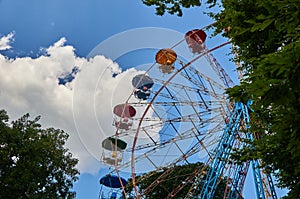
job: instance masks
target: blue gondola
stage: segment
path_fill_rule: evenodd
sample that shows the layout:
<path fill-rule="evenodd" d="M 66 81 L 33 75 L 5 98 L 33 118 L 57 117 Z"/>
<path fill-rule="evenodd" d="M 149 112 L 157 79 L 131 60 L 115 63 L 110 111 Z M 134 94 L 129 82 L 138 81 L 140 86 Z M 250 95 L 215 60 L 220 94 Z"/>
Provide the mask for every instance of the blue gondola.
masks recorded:
<path fill-rule="evenodd" d="M 152 79 L 150 77 L 143 74 L 139 74 L 141 75 L 136 75 L 132 80 L 132 85 L 137 89 L 148 90 L 152 87 L 154 83 Z"/>
<path fill-rule="evenodd" d="M 124 187 L 128 182 L 123 178 L 121 176 L 119 180 L 119 176 L 111 175 L 110 174 L 105 176 L 100 179 L 100 184 L 101 184 L 108 187 L 113 188 L 121 188 L 122 186 L 120 180 L 121 180 Z"/>
<path fill-rule="evenodd" d="M 148 76 L 141 74 L 136 76 L 132 79 L 132 83 L 133 87 L 137 90 L 134 91 L 134 96 L 139 99 L 143 100 L 147 100 L 150 96 L 150 90 L 154 84 L 154 81 Z"/>

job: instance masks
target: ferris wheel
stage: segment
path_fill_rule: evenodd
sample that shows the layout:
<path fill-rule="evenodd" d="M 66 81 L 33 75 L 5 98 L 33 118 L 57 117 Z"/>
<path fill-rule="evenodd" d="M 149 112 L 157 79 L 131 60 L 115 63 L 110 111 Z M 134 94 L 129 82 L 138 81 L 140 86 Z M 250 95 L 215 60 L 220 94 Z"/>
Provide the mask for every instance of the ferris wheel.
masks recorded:
<path fill-rule="evenodd" d="M 166 194 L 161 198 L 214 198 L 215 193 L 220 191 L 223 199 L 244 198 L 242 193 L 246 176 L 251 164 L 253 169 L 257 198 L 277 198 L 272 179 L 264 170 L 259 167 L 259 161 L 249 161 L 239 164 L 235 164 L 229 161 L 230 153 L 235 149 L 243 148 L 246 144 L 243 139 L 251 140 L 256 139 L 255 134 L 247 131 L 251 113 L 250 100 L 247 104 L 229 101 L 225 93 L 225 89 L 234 85 L 230 77 L 213 56 L 212 52 L 230 43 L 230 41 L 210 49 L 206 47 L 206 33 L 201 29 L 194 29 L 186 33 L 184 39 L 171 47 L 159 49 L 154 57 L 155 62 L 143 71 L 138 72 L 132 79 L 132 92 L 124 103 L 115 104 L 113 108 L 113 122 L 116 132 L 102 141 L 101 161 L 108 165 L 113 166 L 115 175 L 110 174 L 100 179 L 100 184 L 112 188 L 107 197 L 99 194 L 99 198 L 151 198 L 151 194 L 163 183 L 172 182 L 172 186 L 165 188 Z M 186 173 L 174 177 L 175 169 L 194 165 L 192 172 Z M 178 49 L 186 49 L 194 56 L 189 61 L 177 53 Z M 121 177 L 120 171 L 131 171 L 131 182 L 126 181 Z M 151 183 L 144 187 L 139 185 L 151 177 Z M 134 189 L 128 192 L 125 186 L 130 186 Z M 183 192 L 184 188 L 189 192 Z M 148 172 L 148 175 L 141 175 Z"/>

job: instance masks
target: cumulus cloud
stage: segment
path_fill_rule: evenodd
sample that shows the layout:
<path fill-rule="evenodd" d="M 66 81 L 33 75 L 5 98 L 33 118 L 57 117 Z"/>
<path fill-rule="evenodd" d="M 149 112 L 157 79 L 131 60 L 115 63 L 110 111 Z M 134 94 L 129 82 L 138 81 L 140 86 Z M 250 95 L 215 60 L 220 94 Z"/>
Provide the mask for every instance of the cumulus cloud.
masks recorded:
<path fill-rule="evenodd" d="M 68 145 L 74 155 L 79 158 L 79 167 L 82 172 L 97 173 L 101 165 L 99 161 L 101 154 L 101 140 L 115 133 L 115 129 L 112 125 L 112 108 L 115 104 L 124 102 L 132 90 L 131 79 L 138 71 L 132 69 L 124 72 L 116 77 L 112 74 L 120 73 L 121 69 L 117 64 L 103 56 L 98 56 L 88 59 L 76 56 L 74 52 L 74 47 L 65 44 L 66 38 L 62 38 L 44 51 L 47 53 L 36 58 L 26 57 L 11 59 L 0 54 L 0 106 L 7 110 L 12 120 L 14 120 L 26 113 L 30 113 L 33 118 L 38 115 L 42 116 L 41 122 L 44 127 L 53 127 L 62 129 L 70 134 Z M 70 73 L 74 67 L 78 68 L 78 72 L 72 81 L 65 85 L 59 84 L 58 78 Z M 2 49 L 7 49 L 9 41 L 13 34 L 11 34 L 0 40 Z M 115 89 L 122 84 L 122 88 Z"/>
<path fill-rule="evenodd" d="M 13 36 L 14 38 L 14 32 L 12 32 L 8 34 L 5 36 L 0 38 L 0 50 L 5 50 L 10 49 L 12 48 L 10 44 L 14 41 Z"/>
<path fill-rule="evenodd" d="M 26 113 L 30 113 L 32 117 L 42 115 L 41 124 L 45 127 L 53 127 L 65 130 L 70 136 L 68 146 L 73 154 L 79 159 L 79 168 L 82 172 L 97 173 L 101 167 L 109 166 L 100 162 L 102 153 L 101 144 L 103 140 L 109 136 L 115 135 L 117 129 L 112 125 L 114 122 L 113 107 L 118 104 L 126 102 L 133 90 L 131 79 L 138 74 L 143 74 L 149 65 L 137 67 L 141 70 L 131 68 L 123 72 L 118 64 L 102 55 L 95 55 L 89 58 L 78 57 L 74 52 L 74 47 L 65 44 L 66 39 L 62 38 L 50 46 L 42 50 L 43 54 L 35 58 L 30 57 L 8 58 L 0 54 L 0 107 L 6 109 L 13 121 Z M 177 117 L 178 110 L 164 107 L 162 102 L 161 109 L 157 109 L 158 106 L 150 108 L 145 117 L 149 120 L 143 121 L 141 128 L 148 126 L 147 132 L 140 131 L 138 145 L 142 145 L 149 141 L 147 133 L 155 142 L 160 140 L 158 132 L 164 127 L 160 126 L 162 121 L 159 115 L 164 116 L 168 114 Z M 112 51 L 116 54 L 114 59 L 126 52 L 130 52 L 135 49 L 147 48 L 154 49 L 160 48 L 161 40 L 155 46 L 150 39 L 148 45 L 142 42 L 132 42 L 133 45 L 140 43 L 142 46 L 115 45 L 120 52 L 115 52 L 112 45 L 121 43 L 114 38 L 100 46 L 103 52 Z M 163 155 L 158 155 L 171 151 L 175 153 L 169 158 L 173 158 L 180 154 L 177 144 L 186 148 L 191 144 L 188 140 L 169 145 L 162 150 L 160 148 L 158 154 L 153 154 L 152 159 L 162 165 L 170 161 Z M 133 134 L 121 138 L 129 144 L 124 156 L 124 163 L 131 158 L 130 149 L 134 135 L 134 129 L 137 125 L 138 119 L 144 114 L 145 106 L 140 104 L 136 108 L 137 113 L 133 125 L 133 130 L 128 132 Z M 174 87 L 171 91 L 184 101 L 194 99 L 192 95 L 182 93 L 181 87 Z M 209 66 L 209 62 L 199 59 L 195 66 L 201 67 L 201 72 L 206 71 L 206 74 L 213 74 L 213 70 Z M 161 72 L 155 67 L 149 73 L 150 77 L 163 80 L 169 77 Z M 136 171 L 146 171 L 145 166 L 151 162 L 144 158 L 136 166 Z M 193 55 L 185 54 L 183 46 L 177 46 L 178 54 L 184 55 L 186 60 L 191 60 Z M 190 87 L 190 82 L 184 82 L 181 76 L 177 77 L 173 81 Z M 180 108 L 183 114 L 188 114 L 193 111 L 188 104 L 189 109 Z M 129 103 L 138 103 L 137 98 L 131 97 Z M 181 125 L 179 130 L 183 131 L 191 126 Z M 144 155 L 143 151 L 139 151 L 135 156 Z M 122 41 L 129 41 L 128 37 L 121 37 Z M 68 77 L 70 81 L 62 81 L 63 77 Z M 124 164 L 129 170 L 131 165 Z M 120 49 L 120 47 L 126 47 L 131 49 Z M 152 33 L 146 29 L 144 33 Z M 159 125 L 151 126 L 152 122 Z M 177 131 L 170 126 L 171 131 Z M 177 36 L 174 41 L 179 41 Z M 164 131 L 169 133 L 169 128 Z M 159 87 L 159 81 L 155 85 Z M 169 43 L 164 46 L 171 46 Z M 77 72 L 73 73 L 75 68 Z"/>

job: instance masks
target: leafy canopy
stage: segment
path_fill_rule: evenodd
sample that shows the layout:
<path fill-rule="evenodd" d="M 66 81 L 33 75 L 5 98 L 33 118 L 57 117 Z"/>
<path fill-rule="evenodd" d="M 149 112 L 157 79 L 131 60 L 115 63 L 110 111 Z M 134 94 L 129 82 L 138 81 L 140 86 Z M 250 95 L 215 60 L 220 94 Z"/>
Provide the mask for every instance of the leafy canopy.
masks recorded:
<path fill-rule="evenodd" d="M 290 190 L 287 198 L 300 198 L 300 128 L 298 123 L 300 120 L 300 45 L 300 11 L 299 2 L 290 0 L 278 1 L 270 0 L 250 1 L 224 0 L 223 5 L 224 9 L 219 13 L 213 15 L 217 21 L 215 25 L 217 32 L 222 32 L 224 36 L 232 39 L 237 55 L 236 61 L 241 63 L 239 70 L 244 71 L 244 78 L 239 86 L 227 90 L 231 98 L 240 101 L 244 101 L 251 98 L 254 102 L 252 107 L 254 111 L 251 116 L 251 126 L 250 130 L 255 133 L 258 139 L 250 147 L 237 152 L 241 159 L 245 160 L 254 158 L 263 160 L 263 166 L 274 173 L 278 180 L 279 186 L 287 188 Z M 230 31 L 224 32 L 225 27 Z"/>
<path fill-rule="evenodd" d="M 163 15 L 167 12 L 170 14 L 175 14 L 178 16 L 182 16 L 183 14 L 182 9 L 184 8 L 197 7 L 201 6 L 201 0 L 142 0 L 143 3 L 148 6 L 155 6 L 157 15 Z M 207 3 L 212 5 L 216 4 L 216 0 L 207 0 Z"/>
<path fill-rule="evenodd" d="M 251 126 L 250 130 L 255 133 L 257 140 L 255 140 L 249 148 L 239 151 L 234 155 L 241 160 L 261 159 L 265 167 L 277 177 L 279 186 L 290 189 L 287 198 L 300 198 L 300 109 L 300 5 L 298 0 L 222 0 L 222 9 L 216 13 L 208 13 L 217 22 L 213 24 L 216 34 L 220 33 L 232 41 L 234 47 L 232 53 L 237 56 L 233 61 L 241 64 L 239 68 L 244 74 L 244 78 L 239 85 L 229 89 L 227 92 L 231 99 L 245 102 L 250 98 L 253 102 L 253 107 L 254 111 L 251 116 Z M 171 7 L 172 1 L 149 1 L 154 5 L 158 6 L 162 3 L 166 3 L 164 8 Z M 177 6 L 180 10 L 183 6 Z"/>
<path fill-rule="evenodd" d="M 193 181 L 185 182 L 187 178 L 195 179 L 196 173 L 201 170 L 203 174 L 201 179 L 199 179 L 199 186 L 194 194 L 200 194 L 196 192 L 201 190 L 201 186 L 206 178 L 205 171 L 208 168 L 203 168 L 204 164 L 200 162 L 186 165 L 177 165 L 173 167 L 169 168 L 163 168 L 157 171 L 152 171 L 139 176 L 137 176 L 136 180 L 139 191 L 144 194 L 147 189 L 147 193 L 142 197 L 149 199 L 155 199 L 168 198 L 167 196 L 170 194 L 174 194 L 172 198 L 176 199 L 179 198 L 185 198 L 193 188 Z M 225 180 L 221 180 L 216 190 L 215 199 L 219 199 L 223 198 L 223 192 L 226 185 Z M 131 179 L 129 179 L 129 183 L 126 187 L 126 193 L 132 193 L 133 189 Z M 127 198 L 134 198 L 134 196 L 130 196 Z M 152 187 L 150 191 L 148 187 Z M 154 182 L 155 186 L 152 186 Z"/>
<path fill-rule="evenodd" d="M 30 121 L 28 113 L 15 121 L 8 123 L 9 118 L 7 114 L 4 110 L 0 110 L 0 198 L 75 198 L 75 193 L 72 189 L 73 184 L 77 179 L 79 172 L 75 167 L 78 162 L 64 146 L 68 136 L 64 131 L 52 128 L 43 129 L 38 122 L 40 116 Z"/>

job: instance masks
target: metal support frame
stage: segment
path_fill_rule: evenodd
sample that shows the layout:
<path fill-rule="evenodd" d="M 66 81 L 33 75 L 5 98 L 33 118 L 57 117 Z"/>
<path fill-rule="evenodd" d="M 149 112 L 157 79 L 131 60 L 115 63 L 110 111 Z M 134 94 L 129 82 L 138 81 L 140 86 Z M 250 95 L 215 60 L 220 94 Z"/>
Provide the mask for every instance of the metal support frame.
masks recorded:
<path fill-rule="evenodd" d="M 241 122 L 243 117 L 243 113 L 244 105 L 241 103 L 235 103 L 233 112 L 230 117 L 229 122 L 218 145 L 215 150 L 215 156 L 213 160 L 209 170 L 206 177 L 205 183 L 202 188 L 199 198 L 206 199 L 213 198 L 215 192 L 218 184 L 220 182 L 220 178 L 223 174 L 225 168 L 233 145 L 234 145 L 237 136 L 239 132 Z"/>
<path fill-rule="evenodd" d="M 217 147 L 215 148 L 214 153 L 215 155 L 212 160 L 208 171 L 207 172 L 206 179 L 201 181 L 200 179 L 195 180 L 203 183 L 202 187 L 198 185 L 196 193 L 199 193 L 192 198 L 213 199 L 217 186 L 223 177 L 226 176 L 226 171 L 232 164 L 228 160 L 233 147 L 236 142 L 238 137 L 242 134 L 244 135 L 243 137 L 250 140 L 254 139 L 253 133 L 247 131 L 250 120 L 250 116 L 249 111 L 251 111 L 250 106 L 251 100 L 246 105 L 240 102 L 234 103 L 234 108 L 229 119 L 229 121 L 225 129 L 221 139 Z M 238 199 L 242 198 L 242 192 L 244 184 L 245 179 L 247 174 L 250 162 L 251 162 L 254 176 L 254 181 L 257 195 L 257 199 L 266 199 L 268 198 L 277 199 L 275 188 L 270 175 L 266 173 L 262 170 L 258 160 L 251 160 L 244 163 L 240 165 L 236 165 L 234 170 L 232 176 L 230 187 L 226 187 L 226 190 L 224 194 L 224 199 Z M 246 146 L 243 142 L 241 147 Z M 263 180 L 266 176 L 267 181 Z"/>

